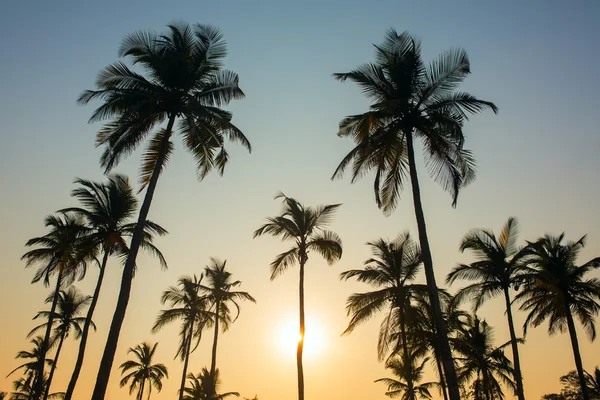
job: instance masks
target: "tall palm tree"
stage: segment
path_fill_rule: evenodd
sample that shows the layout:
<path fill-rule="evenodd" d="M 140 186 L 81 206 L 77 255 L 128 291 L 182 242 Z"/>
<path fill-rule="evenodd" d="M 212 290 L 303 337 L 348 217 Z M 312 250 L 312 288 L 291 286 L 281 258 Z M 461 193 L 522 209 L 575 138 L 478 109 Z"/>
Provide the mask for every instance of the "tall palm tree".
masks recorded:
<path fill-rule="evenodd" d="M 107 172 L 117 165 L 123 156 L 130 154 L 142 141 L 150 136 L 148 146 L 142 161 L 141 184 L 146 191 L 123 271 L 123 276 L 116 308 L 93 394 L 93 400 L 102 400 L 104 396 L 129 298 L 135 263 L 152 200 L 160 174 L 173 152 L 172 136 L 176 129 L 182 134 L 184 146 L 191 152 L 197 163 L 199 180 L 215 168 L 221 175 L 230 157 L 224 148 L 225 138 L 238 141 L 250 151 L 250 143 L 240 130 L 231 123 L 232 113 L 219 108 L 234 99 L 244 98 L 244 94 L 239 87 L 237 74 L 224 68 L 222 63 L 228 51 L 222 32 L 214 27 L 199 25 L 192 26 L 180 23 L 169 25 L 168 33 L 160 35 L 152 31 L 140 31 L 125 37 L 119 51 L 119 57 L 129 57 L 133 63 L 142 67 L 145 75 L 132 71 L 121 61 L 108 66 L 99 73 L 97 81 L 98 90 L 87 90 L 79 98 L 79 103 L 84 104 L 97 99 L 103 101 L 90 118 L 90 122 L 109 120 L 97 135 L 97 145 L 106 147 L 100 162 Z"/>
<path fill-rule="evenodd" d="M 202 275 L 198 278 L 195 274 L 193 277 L 186 276 L 179 279 L 177 288 L 172 286 L 164 292 L 161 298 L 161 304 L 169 303 L 171 307 L 160 312 L 154 325 L 151 331 L 156 332 L 175 320 L 182 320 L 180 332 L 180 344 L 175 357 L 180 356 L 183 362 L 183 369 L 181 383 L 179 393 L 179 400 L 183 398 L 189 360 L 189 356 L 197 347 L 201 339 L 202 331 L 212 324 L 212 315 L 208 309 L 208 299 L 204 296 L 200 295 Z M 194 348 L 191 347 L 194 340 L 196 342 Z"/>
<path fill-rule="evenodd" d="M 78 185 L 72 192 L 72 196 L 78 200 L 81 206 L 67 208 L 61 211 L 74 213 L 81 216 L 90 230 L 80 246 L 100 250 L 103 254 L 95 289 L 88 311 L 85 324 L 82 331 L 76 363 L 65 396 L 65 400 L 71 400 L 83 365 L 88 335 L 92 319 L 100 294 L 107 263 L 110 256 L 116 256 L 126 257 L 128 249 L 126 239 L 132 236 L 136 225 L 131 222 L 138 205 L 133 189 L 126 176 L 118 174 L 108 175 L 108 181 L 104 183 L 94 182 L 77 178 L 74 182 Z M 164 235 L 168 233 L 162 227 L 150 221 L 146 221 L 143 238 L 140 245 L 158 258 L 162 266 L 166 269 L 167 265 L 162 253 L 152 244 L 154 235 Z"/>
<path fill-rule="evenodd" d="M 435 386 L 434 382 L 419 383 L 423 378 L 425 365 L 430 358 L 425 358 L 419 363 L 417 362 L 420 350 L 412 350 L 408 359 L 404 353 L 400 357 L 392 359 L 386 363 L 386 369 L 390 369 L 399 379 L 383 378 L 377 380 L 374 382 L 384 382 L 388 387 L 387 396 L 394 398 L 398 397 L 402 400 L 432 399 L 429 389 Z"/>
<path fill-rule="evenodd" d="M 53 316 L 53 320 L 55 324 L 52 342 L 57 344 L 57 348 L 47 381 L 47 385 L 44 395 L 44 400 L 47 399 L 64 341 L 73 330 L 76 339 L 80 339 L 87 318 L 80 316 L 91 301 L 91 296 L 84 295 L 76 288 L 72 286 L 66 290 L 62 290 L 59 294 L 56 310 Z M 50 312 L 46 311 L 40 311 L 33 319 L 42 318 L 50 320 Z M 38 331 L 47 327 L 48 321 L 32 329 L 28 336 L 32 335 Z M 46 303 L 52 302 L 54 295 L 53 293 L 46 299 Z M 91 321 L 91 326 L 96 329 L 95 325 Z"/>
<path fill-rule="evenodd" d="M 299 277 L 299 325 L 300 337 L 297 350 L 298 392 L 299 400 L 304 400 L 304 380 L 302 359 L 305 329 L 304 306 L 304 279 L 305 267 L 310 251 L 318 252 L 330 264 L 341 258 L 342 252 L 342 245 L 341 240 L 337 234 L 324 228 L 332 221 L 335 212 L 341 205 L 337 204 L 313 207 L 303 205 L 296 200 L 281 193 L 275 199 L 282 198 L 284 208 L 281 215 L 267 218 L 267 223 L 262 226 L 254 232 L 254 238 L 266 234 L 279 237 L 284 241 L 292 241 L 293 245 L 290 249 L 278 255 L 271 264 L 271 281 L 288 268 L 298 263 L 300 268 Z"/>
<path fill-rule="evenodd" d="M 368 171 L 375 170 L 374 189 L 378 206 L 388 215 L 394 210 L 408 174 L 410 179 L 424 267 L 435 318 L 451 399 L 460 400 L 460 395 L 444 322 L 439 302 L 430 247 L 427 234 L 416 167 L 414 141 L 421 138 L 425 153 L 425 163 L 434 179 L 451 193 L 455 206 L 459 189 L 474 179 L 474 160 L 472 154 L 463 147 L 464 139 L 462 128 L 469 115 L 489 108 L 497 113 L 497 108 L 493 103 L 480 100 L 469 94 L 455 90 L 470 72 L 469 58 L 463 49 L 447 50 L 428 66 L 423 62 L 419 41 L 406 32 L 399 34 L 390 28 L 383 43 L 375 47 L 376 59 L 374 63 L 363 65 L 350 72 L 333 74 L 340 81 L 350 80 L 356 82 L 372 102 L 370 110 L 362 114 L 350 116 L 341 121 L 338 136 L 351 136 L 357 145 L 343 159 L 333 174 L 333 178 L 342 176 L 347 167 L 352 164 L 352 182 L 357 180 Z"/>
<path fill-rule="evenodd" d="M 26 382 L 31 387 L 32 387 L 39 369 L 38 367 L 42 352 L 43 342 L 43 338 L 40 336 L 36 336 L 30 341 L 33 346 L 32 350 L 23 350 L 18 352 L 15 358 L 20 359 L 28 360 L 11 371 L 7 376 L 7 377 L 19 370 L 23 370 L 24 378 L 20 382 L 24 384 Z M 50 358 L 46 358 L 45 363 L 48 367 L 52 368 L 53 360 Z"/>
<path fill-rule="evenodd" d="M 232 272 L 226 271 L 226 260 L 222 262 L 214 258 L 211 258 L 211 264 L 205 267 L 204 274 L 209 282 L 207 286 L 203 285 L 202 288 L 208 300 L 211 302 L 213 311 L 214 333 L 210 374 L 215 375 L 218 336 L 219 328 L 219 322 L 222 322 L 222 331 L 228 330 L 230 323 L 235 321 L 239 315 L 240 309 L 238 301 L 243 300 L 247 300 L 255 303 L 256 301 L 249 293 L 245 292 L 231 290 L 242 284 L 240 280 L 232 281 Z M 230 302 L 237 310 L 236 316 L 232 319 L 230 313 Z"/>
<path fill-rule="evenodd" d="M 136 400 L 142 400 L 146 385 L 148 385 L 148 398 L 149 400 L 153 386 L 160 392 L 162 388 L 162 380 L 168 377 L 167 367 L 162 363 L 153 364 L 153 357 L 157 347 L 158 343 L 151 345 L 144 341 L 142 344 L 128 350 L 128 353 L 134 353 L 135 359 L 124 362 L 120 367 L 123 376 L 120 382 L 120 387 L 126 386 L 129 382 L 129 394 L 131 395 L 137 387 L 138 392 L 136 396 Z"/>
<path fill-rule="evenodd" d="M 413 283 L 422 266 L 421 253 L 418 245 L 413 241 L 408 232 L 399 235 L 395 240 L 389 241 L 382 239 L 367 243 L 372 248 L 373 256 L 365 262 L 366 268 L 346 271 L 341 274 L 341 279 L 347 280 L 354 277 L 361 282 L 367 283 L 375 287 L 376 291 L 361 293 L 355 293 L 348 298 L 346 306 L 348 314 L 352 316 L 347 329 L 344 333 L 350 333 L 360 324 L 366 321 L 380 311 L 384 311 L 388 314 L 381 324 L 378 347 L 378 354 L 380 361 L 387 355 L 392 334 L 399 329 L 399 338 L 398 342 L 402 349 L 402 358 L 408 365 L 412 365 L 409 339 L 407 333 L 407 315 L 416 296 L 423 295 L 427 290 L 426 286 Z M 405 377 L 409 387 L 413 388 L 412 375 L 408 373 Z M 396 353 L 398 346 L 392 351 L 392 355 Z"/>
<path fill-rule="evenodd" d="M 521 281 L 519 277 L 524 271 L 524 260 L 529 248 L 519 248 L 517 244 L 517 220 L 511 216 L 503 227 L 498 237 L 491 231 L 483 229 L 476 229 L 469 232 L 464 237 L 460 246 L 460 251 L 471 250 L 477 260 L 470 264 L 460 264 L 451 271 L 446 280 L 450 285 L 458 279 L 462 279 L 475 282 L 459 290 L 454 298 L 459 302 L 466 299 L 472 302 L 474 313 L 488 299 L 503 293 L 511 341 L 515 374 L 515 381 L 519 400 L 525 400 L 518 349 L 518 343 L 515 331 L 509 290 L 513 287 L 517 287 Z"/>
<path fill-rule="evenodd" d="M 232 396 L 239 397 L 239 392 L 231 392 L 220 394 L 218 392 L 220 384 L 219 370 L 217 368 L 214 373 L 209 372 L 206 368 L 203 368 L 201 372 L 196 376 L 190 373 L 188 376 L 190 382 L 190 386 L 184 389 L 185 393 L 184 400 L 222 400 Z"/>
<path fill-rule="evenodd" d="M 531 255 L 528 259 L 528 271 L 523 277 L 525 282 L 524 289 L 516 296 L 515 300 L 522 302 L 520 309 L 529 313 L 524 324 L 524 330 L 530 325 L 536 327 L 542 324 L 545 320 L 549 320 L 548 331 L 551 335 L 557 332 L 564 332 L 566 327 L 569 332 L 576 366 L 584 400 L 589 400 L 590 398 L 585 382 L 585 378 L 574 320 L 574 316 L 578 317 L 589 338 L 593 341 L 596 337 L 595 318 L 600 312 L 600 279 L 594 278 L 585 279 L 585 275 L 593 269 L 600 267 L 600 257 L 595 258 L 580 266 L 575 265 L 577 256 L 585 244 L 585 236 L 574 242 L 570 241 L 563 244 L 564 232 L 558 236 L 546 235 L 534 243 L 530 243 Z"/>
<path fill-rule="evenodd" d="M 501 382 L 513 390 L 517 388 L 513 380 L 514 370 L 510 361 L 504 354 L 503 350 L 510 342 L 498 347 L 494 347 L 494 341 L 493 328 L 475 316 L 467 319 L 467 324 L 464 329 L 460 331 L 454 341 L 454 347 L 459 356 L 455 358 L 460 364 L 457 372 L 459 380 L 465 387 L 471 382 L 474 400 L 484 400 L 503 399 L 504 395 L 502 390 Z"/>
<path fill-rule="evenodd" d="M 81 218 L 67 213 L 61 213 L 57 215 L 50 215 L 45 218 L 45 226 L 50 229 L 46 235 L 30 239 L 26 244 L 26 247 L 36 247 L 26 253 L 20 258 L 26 260 L 26 267 L 36 264 L 40 265 L 31 283 L 42 280 L 45 286 L 49 286 L 51 277 L 56 275 L 56 280 L 49 318 L 41 348 L 41 353 L 38 362 L 38 370 L 35 376 L 36 378 L 32 386 L 34 398 L 38 399 L 42 397 L 42 387 L 41 380 L 44 376 L 44 360 L 49 347 L 51 330 L 61 288 L 69 284 L 74 280 L 84 278 L 88 258 L 94 255 L 82 251 L 80 244 L 82 236 L 86 234 L 87 230 L 83 225 Z"/>

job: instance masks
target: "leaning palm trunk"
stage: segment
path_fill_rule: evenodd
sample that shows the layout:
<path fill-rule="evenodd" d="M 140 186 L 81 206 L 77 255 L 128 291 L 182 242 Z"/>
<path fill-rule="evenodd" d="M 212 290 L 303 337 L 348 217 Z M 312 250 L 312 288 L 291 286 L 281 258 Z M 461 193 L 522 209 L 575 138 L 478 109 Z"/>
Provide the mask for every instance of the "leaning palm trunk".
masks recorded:
<path fill-rule="evenodd" d="M 95 290 L 90 304 L 81 336 L 80 341 L 77 359 L 65 396 L 65 400 L 71 400 L 74 391 L 80 374 L 84 359 L 88 335 L 94 312 L 99 296 L 108 259 L 109 255 L 108 251 L 105 250 Z"/>
<path fill-rule="evenodd" d="M 307 257 L 305 251 L 301 250 L 300 270 L 299 287 L 299 321 L 300 335 L 297 347 L 297 361 L 298 383 L 298 400 L 304 400 L 304 386 L 303 363 L 303 347 L 305 335 L 305 326 L 304 303 L 304 268 Z"/>
<path fill-rule="evenodd" d="M 60 339 L 53 362 L 47 381 L 44 392 L 44 397 L 42 399 L 47 400 L 50 392 L 50 388 L 56 368 L 59 357 L 60 356 L 65 337 L 65 335 L 61 335 Z"/>
<path fill-rule="evenodd" d="M 521 373 L 520 360 L 518 352 L 518 345 L 516 336 L 515 331 L 508 288 L 504 287 L 504 292 L 508 322 L 511 339 L 511 343 L 513 355 L 514 373 L 518 399 L 521 400 L 525 400 L 523 382 Z"/>
<path fill-rule="evenodd" d="M 581 388 L 583 400 L 590 400 L 585 374 L 583 367 L 576 331 L 575 326 L 571 312 L 568 304 L 565 300 L 565 307 L 566 311 L 567 323 L 573 350 L 576 367 Z"/>
<path fill-rule="evenodd" d="M 92 396 L 92 400 L 104 400 L 106 390 L 117 347 L 120 332 L 124 319 L 129 299 L 137 255 L 143 237 L 145 225 L 151 204 L 161 170 L 164 163 L 176 115 L 171 115 L 165 132 L 163 136 L 160 151 L 157 157 L 155 166 L 150 179 L 131 242 L 128 256 L 123 271 L 121 286 L 115 311 L 108 335 L 104 352 L 102 357 L 95 387 Z"/>
<path fill-rule="evenodd" d="M 212 350 L 211 367 L 211 376 L 215 377 L 214 376 L 216 368 L 217 345 L 218 341 L 219 318 L 220 308 L 220 301 L 216 301 L 215 312 L 215 322 L 214 337 Z"/>
<path fill-rule="evenodd" d="M 33 399 L 39 399 L 44 394 L 43 390 L 44 380 L 44 363 L 49 346 L 51 331 L 59 295 L 63 276 L 63 269 L 59 268 L 53 299 L 49 314 L 47 327 L 40 351 L 40 358 L 37 367 L 37 373 L 34 380 L 33 387 Z"/>
<path fill-rule="evenodd" d="M 460 395 L 457 377 L 447 335 L 447 331 L 441 310 L 435 278 L 431 253 L 426 230 L 426 225 L 420 195 L 420 190 L 416 168 L 412 132 L 408 132 L 406 136 L 410 177 L 411 181 L 414 206 L 419 235 L 423 263 L 426 276 L 426 280 L 432 308 L 437 337 L 437 341 L 439 346 L 450 400 L 460 400 Z"/>
<path fill-rule="evenodd" d="M 191 351 L 192 338 L 193 334 L 194 326 L 193 319 L 190 325 L 189 333 L 186 338 L 187 342 L 185 344 L 185 349 L 184 362 L 182 376 L 179 393 L 179 400 L 183 400 L 184 394 L 185 385 L 187 376 L 187 372 L 189 360 L 189 358 Z"/>

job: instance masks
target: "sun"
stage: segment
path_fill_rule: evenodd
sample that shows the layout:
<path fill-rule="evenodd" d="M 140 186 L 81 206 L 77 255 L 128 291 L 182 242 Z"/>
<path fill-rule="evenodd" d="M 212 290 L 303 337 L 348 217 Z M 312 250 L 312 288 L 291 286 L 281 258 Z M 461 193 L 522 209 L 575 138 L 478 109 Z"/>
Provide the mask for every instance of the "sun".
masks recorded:
<path fill-rule="evenodd" d="M 311 318 L 307 318 L 305 324 L 305 336 L 303 352 L 303 357 L 310 358 L 320 354 L 325 350 L 323 332 L 321 325 L 318 322 Z M 288 318 L 285 323 L 281 325 L 279 336 L 279 343 L 283 351 L 287 354 L 296 354 L 298 343 L 300 339 L 299 328 L 299 321 L 291 318 Z"/>

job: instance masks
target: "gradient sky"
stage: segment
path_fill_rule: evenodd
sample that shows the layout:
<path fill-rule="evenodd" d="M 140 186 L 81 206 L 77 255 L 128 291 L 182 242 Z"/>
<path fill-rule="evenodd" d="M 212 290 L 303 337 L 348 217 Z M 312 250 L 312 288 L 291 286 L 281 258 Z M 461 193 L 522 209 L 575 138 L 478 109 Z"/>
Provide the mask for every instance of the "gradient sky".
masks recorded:
<path fill-rule="evenodd" d="M 307 399 L 349 400 L 384 399 L 385 387 L 372 381 L 389 375 L 375 357 L 379 318 L 356 330 L 351 336 L 339 337 L 348 322 L 343 306 L 348 295 L 367 287 L 338 281 L 339 272 L 360 266 L 370 254 L 365 242 L 408 230 L 417 234 L 408 190 L 394 215 L 385 218 L 374 205 L 371 176 L 352 186 L 347 179 L 330 182 L 332 171 L 351 146 L 350 140 L 336 138 L 337 124 L 344 116 L 365 111 L 368 103 L 355 85 L 333 81 L 331 73 L 347 71 L 373 58 L 372 43 L 380 42 L 389 26 L 421 37 L 426 61 L 449 47 L 466 47 L 472 63 L 472 73 L 462 88 L 499 105 L 501 114 L 484 113 L 466 124 L 467 142 L 479 161 L 478 179 L 461 193 L 457 209 L 450 208 L 451 199 L 421 170 L 422 193 L 439 283 L 456 263 L 470 260 L 458 252 L 459 239 L 471 228 L 484 227 L 498 231 L 509 216 L 519 217 L 521 239 L 533 240 L 545 233 L 566 231 L 570 240 L 589 234 L 580 262 L 599 254 L 600 217 L 596 210 L 600 193 L 598 182 L 600 140 L 597 125 L 600 54 L 598 50 L 600 1 L 372 1 L 306 1 L 291 3 L 276 1 L 123 1 L 82 2 L 75 1 L 3 1 L 0 22 L 3 55 L 0 64 L 0 182 L 2 189 L 0 252 L 0 390 L 9 391 L 12 378 L 3 377 L 18 364 L 13 355 L 30 345 L 25 337 L 49 290 L 29 283 L 33 273 L 20 260 L 27 238 L 44 234 L 43 216 L 73 203 L 69 195 L 74 177 L 102 180 L 93 136 L 101 125 L 86 125 L 94 106 L 78 107 L 75 101 L 82 89 L 93 88 L 96 72 L 114 60 L 122 37 L 138 29 L 162 30 L 167 23 L 179 19 L 216 25 L 223 30 L 231 51 L 225 65 L 238 73 L 247 98 L 231 105 L 235 122 L 251 140 L 254 150 L 250 156 L 239 147 L 230 146 L 232 160 L 223 178 L 213 175 L 198 184 L 193 161 L 177 141 L 175 154 L 160 181 L 149 216 L 171 232 L 157 242 L 169 261 L 169 271 L 161 271 L 156 261 L 141 257 L 106 399 L 126 398 L 126 390 L 119 390 L 117 366 L 126 359 L 126 350 L 143 341 L 160 341 L 156 360 L 168 364 L 171 378 L 153 399 L 174 399 L 182 364 L 173 360 L 178 339 L 175 325 L 155 335 L 149 331 L 160 308 L 159 294 L 184 274 L 199 274 L 212 256 L 227 259 L 229 268 L 259 303 L 243 305 L 240 319 L 220 338 L 218 362 L 223 378 L 223 389 L 266 400 L 292 399 L 296 396 L 295 356 L 280 343 L 283 330 L 297 319 L 297 269 L 270 283 L 268 264 L 286 246 L 271 238 L 252 239 L 252 231 L 281 208 L 272 195 L 281 190 L 307 204 L 343 202 L 333 228 L 345 242 L 343 259 L 330 268 L 315 255 L 309 261 L 306 286 L 308 342 L 312 324 L 322 331 L 323 350 L 305 359 Z M 575 367 L 567 334 L 548 337 L 544 326 L 531 330 L 521 351 L 526 394 L 530 400 L 559 389 L 558 378 Z M 84 399 L 90 396 L 119 286 L 119 265 L 111 262 L 95 318 L 99 330 L 89 339 L 86 361 L 75 398 Z M 501 298 L 487 303 L 480 313 L 495 327 L 498 345 L 509 339 Z M 75 342 L 66 343 L 55 381 L 57 390 L 66 387 L 76 352 Z M 592 369 L 600 361 L 600 347 L 579 332 L 585 369 Z M 192 356 L 190 367 L 194 373 L 209 363 L 210 339 L 206 339 Z M 137 177 L 139 151 L 122 163 L 115 171 Z M 95 272 L 76 286 L 91 294 Z M 524 313 L 516 312 L 517 326 L 523 324 Z"/>

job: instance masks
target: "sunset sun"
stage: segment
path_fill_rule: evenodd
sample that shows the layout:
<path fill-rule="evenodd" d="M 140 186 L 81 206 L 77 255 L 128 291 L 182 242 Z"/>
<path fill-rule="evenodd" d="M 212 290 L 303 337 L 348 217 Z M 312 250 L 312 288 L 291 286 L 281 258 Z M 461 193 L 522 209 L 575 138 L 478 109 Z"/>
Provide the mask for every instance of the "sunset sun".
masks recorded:
<path fill-rule="evenodd" d="M 324 340 L 322 327 L 318 322 L 311 319 L 307 319 L 303 353 L 304 358 L 311 358 L 320 354 L 324 351 Z M 280 327 L 278 335 L 280 348 L 287 354 L 295 354 L 297 349 L 297 344 L 300 339 L 299 328 L 299 321 L 289 318 Z"/>

